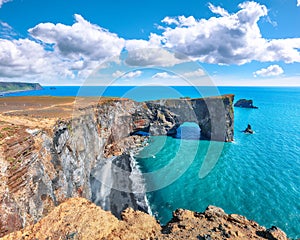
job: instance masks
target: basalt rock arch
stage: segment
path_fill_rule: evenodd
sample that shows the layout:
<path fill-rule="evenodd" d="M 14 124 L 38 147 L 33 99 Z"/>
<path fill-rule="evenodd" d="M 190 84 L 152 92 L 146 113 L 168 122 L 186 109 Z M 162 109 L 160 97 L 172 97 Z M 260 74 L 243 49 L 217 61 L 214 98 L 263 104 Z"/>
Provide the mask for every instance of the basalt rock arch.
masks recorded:
<path fill-rule="evenodd" d="M 201 139 L 221 141 L 229 142 L 233 140 L 234 129 L 233 128 L 234 120 L 232 104 L 234 97 L 233 95 L 225 95 L 218 97 L 201 98 L 195 99 L 171 99 L 152 101 L 141 103 L 142 107 L 139 107 L 132 115 L 133 127 L 132 132 L 142 131 L 147 132 L 151 135 L 164 135 L 175 136 L 178 127 L 185 122 L 194 122 L 199 125 L 201 132 Z"/>

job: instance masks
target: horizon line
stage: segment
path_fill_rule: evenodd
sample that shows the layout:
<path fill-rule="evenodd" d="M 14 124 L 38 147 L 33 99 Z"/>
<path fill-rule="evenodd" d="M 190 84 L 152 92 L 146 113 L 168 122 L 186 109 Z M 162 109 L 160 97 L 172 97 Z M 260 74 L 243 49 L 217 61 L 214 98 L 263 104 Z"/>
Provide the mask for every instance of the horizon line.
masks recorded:
<path fill-rule="evenodd" d="M 71 85 L 51 85 L 38 83 L 42 86 L 49 87 L 53 86 L 56 87 L 99 87 L 300 87 L 300 83 L 299 85 Z"/>

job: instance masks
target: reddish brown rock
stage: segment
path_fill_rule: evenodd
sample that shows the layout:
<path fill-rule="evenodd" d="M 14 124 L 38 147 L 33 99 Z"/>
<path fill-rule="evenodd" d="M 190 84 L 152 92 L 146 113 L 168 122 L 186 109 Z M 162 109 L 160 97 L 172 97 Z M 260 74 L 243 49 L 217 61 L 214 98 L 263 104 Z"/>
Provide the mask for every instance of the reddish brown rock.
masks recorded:
<path fill-rule="evenodd" d="M 20 231 L 12 233 L 4 237 L 3 240 L 27 239 L 91 239 L 122 240 L 126 239 L 130 240 L 149 239 L 170 239 L 174 240 L 179 239 L 212 239 L 216 240 L 231 239 L 254 239 L 287 240 L 286 234 L 277 227 L 273 227 L 267 230 L 256 223 L 238 215 L 228 215 L 220 208 L 209 206 L 204 213 L 199 213 L 181 209 L 176 210 L 173 214 L 173 218 L 166 226 L 162 227 L 159 224 L 153 217 L 145 213 L 131 209 L 124 210 L 120 221 L 109 212 L 104 211 L 99 207 L 83 198 L 74 198 L 68 200 L 57 207 L 47 216 L 34 225 L 29 226 Z"/>
<path fill-rule="evenodd" d="M 8 235 L 1 239 L 9 239 L 13 240 L 20 239 L 145 239 L 158 234 L 161 228 L 154 218 L 146 214 L 128 209 L 123 214 L 124 219 L 120 221 L 109 212 L 104 211 L 99 207 L 85 199 L 81 198 L 74 198 L 66 201 L 56 208 L 47 216 L 34 225 L 29 226 L 22 230 Z"/>
<path fill-rule="evenodd" d="M 0 211 L 1 220 L 0 225 L 0 236 L 2 236 L 12 232 L 16 230 L 17 229 L 21 229 L 22 227 L 22 220 L 20 216 L 19 217 L 18 209 L 15 202 L 7 196 L 3 195 L 0 200 L 1 204 Z"/>

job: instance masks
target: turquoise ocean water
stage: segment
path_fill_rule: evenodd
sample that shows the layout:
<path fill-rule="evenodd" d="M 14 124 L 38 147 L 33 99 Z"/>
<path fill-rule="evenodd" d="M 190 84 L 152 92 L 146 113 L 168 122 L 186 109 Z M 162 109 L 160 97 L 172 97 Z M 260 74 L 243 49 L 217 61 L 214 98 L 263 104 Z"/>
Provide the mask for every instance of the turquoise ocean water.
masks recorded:
<path fill-rule="evenodd" d="M 235 108 L 235 128 L 234 143 L 224 143 L 221 155 L 212 171 L 205 178 L 199 178 L 199 171 L 206 155 L 210 142 L 185 139 L 177 139 L 169 137 L 151 137 L 149 145 L 136 157 L 143 172 L 150 172 L 160 169 L 173 161 L 178 161 L 166 173 L 165 177 L 156 177 L 148 178 L 146 183 L 149 188 L 155 186 L 158 190 L 149 192 L 148 197 L 152 211 L 162 223 L 166 223 L 171 217 L 172 211 L 179 207 L 203 212 L 208 205 L 215 205 L 221 207 L 228 213 L 236 213 L 244 215 L 249 219 L 253 219 L 259 223 L 268 227 L 275 225 L 286 231 L 291 238 L 300 238 L 300 88 L 231 87 L 219 87 L 220 93 L 235 93 L 235 100 L 242 98 L 254 99 L 254 104 L 260 109 L 249 109 Z M 99 87 L 88 87 L 78 95 L 85 96 L 98 96 L 100 91 L 103 96 L 123 96 L 132 98 L 139 101 L 144 100 L 182 96 L 199 97 L 199 93 L 191 87 L 159 88 L 110 87 L 105 90 Z M 25 95 L 77 96 L 79 87 L 57 87 L 52 90 L 47 86 L 44 90 L 11 94 L 11 96 Z M 252 136 L 239 132 L 245 129 L 249 122 L 255 132 Z M 178 175 L 178 179 L 171 184 L 163 185 L 168 176 Z M 202 91 L 202 96 L 215 95 L 213 90 L 206 88 Z M 191 161 L 188 157 L 194 150 L 195 155 Z M 181 176 L 178 172 L 186 167 L 187 169 Z M 196 129 L 187 124 L 193 133 Z"/>

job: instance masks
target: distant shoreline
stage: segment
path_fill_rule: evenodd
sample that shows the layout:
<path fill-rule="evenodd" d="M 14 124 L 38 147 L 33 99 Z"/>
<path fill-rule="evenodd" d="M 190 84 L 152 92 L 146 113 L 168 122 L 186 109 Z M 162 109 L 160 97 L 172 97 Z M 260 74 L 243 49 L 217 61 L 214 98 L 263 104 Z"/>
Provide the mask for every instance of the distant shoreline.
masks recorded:
<path fill-rule="evenodd" d="M 40 90 L 44 89 L 43 88 L 39 83 L 34 83 L 16 82 L 0 82 L 0 87 L 1 91 L 0 92 L 0 96 L 4 96 L 15 93 L 22 92 Z"/>
<path fill-rule="evenodd" d="M 0 92 L 0 96 L 5 96 L 9 94 L 21 92 L 38 91 L 35 89 L 30 89 L 26 90 L 18 90 L 10 91 Z M 41 90 L 40 88 L 39 90 Z"/>

